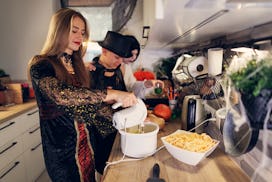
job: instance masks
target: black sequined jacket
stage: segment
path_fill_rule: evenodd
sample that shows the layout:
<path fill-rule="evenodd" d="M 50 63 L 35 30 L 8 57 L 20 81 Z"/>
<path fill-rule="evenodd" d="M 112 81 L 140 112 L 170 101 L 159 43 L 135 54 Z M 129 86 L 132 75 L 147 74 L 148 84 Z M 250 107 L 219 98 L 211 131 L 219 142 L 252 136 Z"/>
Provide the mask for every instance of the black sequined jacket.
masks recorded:
<path fill-rule="evenodd" d="M 86 129 L 88 124 L 93 127 L 96 127 L 102 136 L 107 136 L 116 130 L 112 125 L 112 111 L 110 106 L 102 103 L 102 99 L 106 97 L 106 90 L 92 90 L 78 86 L 77 84 L 68 85 L 59 81 L 56 77 L 55 71 L 53 66 L 50 62 L 52 58 L 40 60 L 30 68 L 30 75 L 37 102 L 39 108 L 41 133 L 45 163 L 50 177 L 52 181 L 74 181 L 94 181 L 94 172 L 93 151 L 89 138 L 90 132 Z M 54 61 L 59 61 L 55 56 Z"/>

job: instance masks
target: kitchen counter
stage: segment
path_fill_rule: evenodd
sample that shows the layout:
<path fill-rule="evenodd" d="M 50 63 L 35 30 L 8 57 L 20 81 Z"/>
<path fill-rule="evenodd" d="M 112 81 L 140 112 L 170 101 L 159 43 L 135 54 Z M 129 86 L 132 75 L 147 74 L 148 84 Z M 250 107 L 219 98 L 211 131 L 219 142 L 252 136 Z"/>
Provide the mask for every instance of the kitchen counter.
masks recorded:
<path fill-rule="evenodd" d="M 165 147 L 152 156 L 141 160 L 118 163 L 119 164 L 110 165 L 105 172 L 103 178 L 103 182 L 113 182 L 111 181 L 126 182 L 128 181 L 133 182 L 145 182 L 151 175 L 152 169 L 154 164 L 158 163 L 160 167 L 160 178 L 164 178 L 166 182 L 207 181 L 225 182 L 232 181 L 246 182 L 250 181 L 249 177 L 241 170 L 239 166 L 222 151 L 218 148 L 210 155 L 196 166 L 191 166 L 181 162 L 172 157 Z M 158 136 L 158 147 L 163 145 L 160 138 L 169 134 L 175 131 L 180 128 L 180 123 L 177 121 L 170 121 L 166 126 L 163 131 L 159 131 Z M 109 160 L 111 162 L 119 160 L 123 157 L 120 146 L 120 134 L 118 133 L 115 140 L 111 153 Z"/>
<path fill-rule="evenodd" d="M 0 109 L 0 124 L 13 118 L 36 107 L 37 107 L 36 100 L 34 99 L 32 100 L 31 100 L 22 104 L 18 104 L 10 106 L 1 106 Z"/>

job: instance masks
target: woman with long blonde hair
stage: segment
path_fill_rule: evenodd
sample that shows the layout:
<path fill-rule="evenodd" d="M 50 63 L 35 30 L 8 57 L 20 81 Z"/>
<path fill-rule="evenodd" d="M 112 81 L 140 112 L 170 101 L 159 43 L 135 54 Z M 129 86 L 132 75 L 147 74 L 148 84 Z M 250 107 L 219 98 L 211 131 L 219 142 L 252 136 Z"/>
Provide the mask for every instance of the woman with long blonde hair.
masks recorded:
<path fill-rule="evenodd" d="M 100 90 L 90 90 L 90 78 L 83 62 L 83 57 L 87 48 L 83 46 L 83 42 L 88 41 L 89 36 L 89 32 L 86 19 L 77 11 L 67 8 L 63 8 L 56 12 L 51 19 L 47 38 L 40 54 L 33 57 L 29 62 L 28 73 L 34 89 L 37 102 L 39 108 L 40 124 L 43 148 L 44 159 L 48 173 L 52 181 L 63 181 L 67 182 L 88 181 L 95 181 L 95 177 L 93 150 L 90 140 L 90 135 L 87 126 L 96 127 L 102 136 L 107 136 L 116 130 L 112 125 L 112 110 L 107 102 L 121 102 L 125 108 L 132 105 L 137 102 L 135 95 L 131 93 L 108 89 Z"/>

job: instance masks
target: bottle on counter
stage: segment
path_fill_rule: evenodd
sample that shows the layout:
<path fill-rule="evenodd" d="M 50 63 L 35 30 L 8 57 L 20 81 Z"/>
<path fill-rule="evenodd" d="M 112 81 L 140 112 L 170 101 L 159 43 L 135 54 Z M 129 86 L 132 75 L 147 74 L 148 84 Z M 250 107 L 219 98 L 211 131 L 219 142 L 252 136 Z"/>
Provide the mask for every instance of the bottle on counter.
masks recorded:
<path fill-rule="evenodd" d="M 29 92 L 29 84 L 27 83 L 23 83 L 21 84 L 22 90 L 22 92 L 23 102 L 27 102 L 29 98 L 30 93 Z"/>

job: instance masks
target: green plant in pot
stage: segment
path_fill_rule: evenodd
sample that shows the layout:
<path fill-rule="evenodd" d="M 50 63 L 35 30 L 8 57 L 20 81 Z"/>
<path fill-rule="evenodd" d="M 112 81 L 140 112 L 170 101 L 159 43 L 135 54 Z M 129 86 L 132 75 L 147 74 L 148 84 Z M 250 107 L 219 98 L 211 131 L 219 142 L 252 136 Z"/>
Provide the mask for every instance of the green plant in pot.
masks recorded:
<path fill-rule="evenodd" d="M 267 112 L 267 105 L 269 101 L 272 97 L 272 59 L 270 56 L 259 61 L 253 58 L 247 62 L 246 66 L 236 71 L 229 73 L 229 77 L 236 90 L 240 92 L 241 96 L 241 101 L 245 107 L 246 113 L 252 127 L 256 129 L 263 129 L 264 122 Z M 272 129 L 271 122 L 269 122 L 267 127 Z"/>

